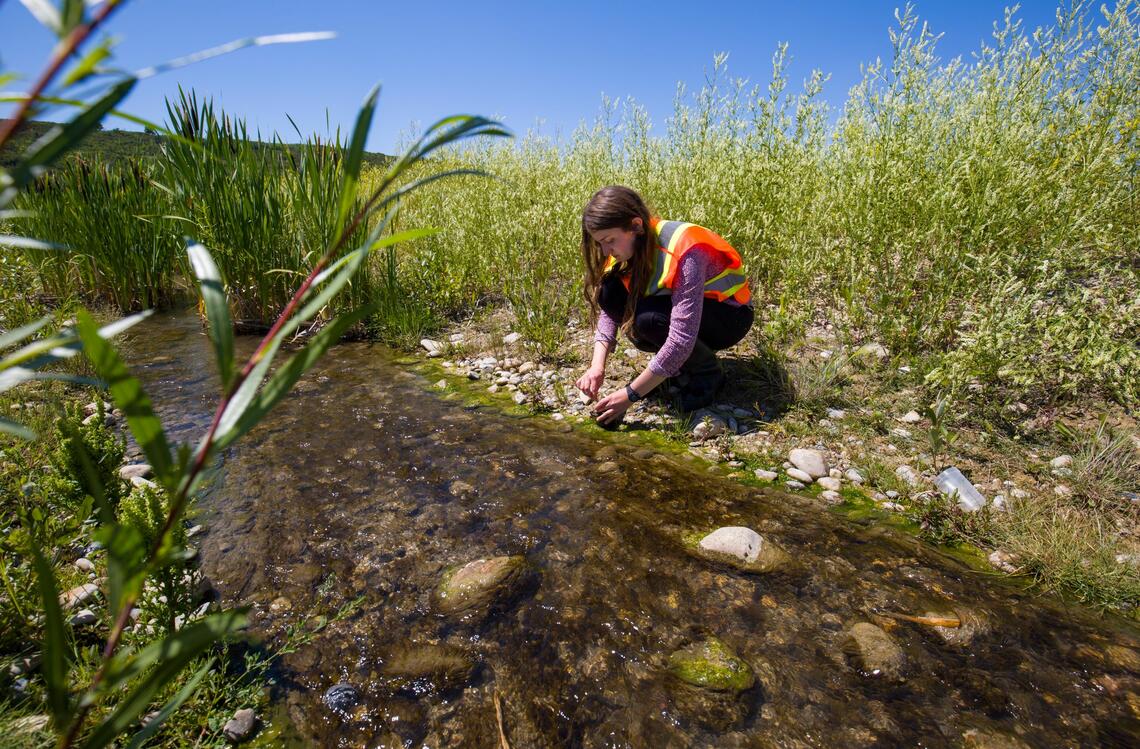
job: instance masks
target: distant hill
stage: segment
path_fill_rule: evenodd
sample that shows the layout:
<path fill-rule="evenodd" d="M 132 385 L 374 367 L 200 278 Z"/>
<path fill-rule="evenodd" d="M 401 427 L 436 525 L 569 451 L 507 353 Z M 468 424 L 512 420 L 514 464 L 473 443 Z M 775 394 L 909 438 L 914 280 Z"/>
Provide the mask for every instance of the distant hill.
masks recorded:
<path fill-rule="evenodd" d="M 152 132 L 128 131 L 116 129 L 106 130 L 101 128 L 87 136 L 81 147 L 71 153 L 105 162 L 132 159 L 152 159 L 160 156 L 163 136 Z M 0 152 L 0 166 L 9 168 L 15 165 L 18 155 L 57 123 L 42 121 L 31 121 L 24 126 Z M 364 163 L 379 167 L 387 166 L 393 157 L 381 153 L 365 152 Z M 293 150 L 300 149 L 299 145 L 287 144 L 287 148 Z M 266 142 L 265 147 L 274 147 Z"/>

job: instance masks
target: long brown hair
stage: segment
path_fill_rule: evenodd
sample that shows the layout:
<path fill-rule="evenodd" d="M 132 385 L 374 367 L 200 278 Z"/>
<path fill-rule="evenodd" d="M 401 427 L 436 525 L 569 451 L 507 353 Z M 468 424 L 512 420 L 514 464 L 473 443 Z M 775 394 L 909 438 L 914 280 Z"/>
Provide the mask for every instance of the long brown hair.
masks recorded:
<path fill-rule="evenodd" d="M 645 201 L 636 191 L 621 185 L 602 187 L 587 202 L 582 215 L 582 237 L 581 250 L 585 268 L 583 287 L 584 295 L 589 306 L 589 328 L 595 328 L 600 312 L 597 296 L 599 288 L 605 275 L 606 258 L 592 236 L 593 232 L 616 228 L 628 231 L 635 229 L 634 218 L 641 218 L 642 232 L 634 244 L 634 253 L 629 261 L 618 264 L 612 271 L 630 277 L 630 292 L 622 318 L 619 322 L 622 332 L 630 335 L 637 303 L 647 285 L 656 263 L 654 234 L 651 224 L 651 213 Z"/>

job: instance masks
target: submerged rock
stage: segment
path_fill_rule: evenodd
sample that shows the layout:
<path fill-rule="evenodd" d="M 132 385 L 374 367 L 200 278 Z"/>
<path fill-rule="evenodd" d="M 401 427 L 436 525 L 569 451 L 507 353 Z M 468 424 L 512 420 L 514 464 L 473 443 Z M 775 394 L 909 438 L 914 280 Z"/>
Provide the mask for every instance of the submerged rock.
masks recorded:
<path fill-rule="evenodd" d="M 755 675 L 751 667 L 737 656 L 722 642 L 716 638 L 710 638 L 702 642 L 695 643 L 672 654 L 669 659 L 669 672 L 685 683 L 704 689 L 716 691 L 738 692 L 751 688 L 755 682 Z"/>
<path fill-rule="evenodd" d="M 360 695 L 356 687 L 346 682 L 340 682 L 328 689 L 323 696 L 323 701 L 327 707 L 338 712 L 345 713 L 351 710 L 359 703 Z"/>
<path fill-rule="evenodd" d="M 963 733 L 962 740 L 963 749 L 1029 749 L 1029 745 L 1014 736 L 989 730 L 972 729 Z"/>
<path fill-rule="evenodd" d="M 745 572 L 756 573 L 766 573 L 789 566 L 792 560 L 790 555 L 777 544 L 748 528 L 742 527 L 723 527 L 706 534 L 700 532 L 688 534 L 682 539 L 684 546 L 692 553 L 707 560 L 727 564 Z"/>
<path fill-rule="evenodd" d="M 506 602 L 518 591 L 524 581 L 525 559 L 520 556 L 503 556 L 486 559 L 480 559 L 446 570 L 440 584 L 434 593 L 433 600 L 436 609 L 444 615 L 464 615 L 488 609 L 494 604 Z"/>
<path fill-rule="evenodd" d="M 843 645 L 845 654 L 851 657 L 859 669 L 869 675 L 882 675 L 892 679 L 901 678 L 906 661 L 905 654 L 889 635 L 876 625 L 864 621 L 851 626 Z"/>
<path fill-rule="evenodd" d="M 395 692 L 401 692 L 416 697 L 462 689 L 470 679 L 474 671 L 474 663 L 462 649 L 446 645 L 408 644 L 394 651 L 386 660 L 381 672 L 387 685 Z"/>

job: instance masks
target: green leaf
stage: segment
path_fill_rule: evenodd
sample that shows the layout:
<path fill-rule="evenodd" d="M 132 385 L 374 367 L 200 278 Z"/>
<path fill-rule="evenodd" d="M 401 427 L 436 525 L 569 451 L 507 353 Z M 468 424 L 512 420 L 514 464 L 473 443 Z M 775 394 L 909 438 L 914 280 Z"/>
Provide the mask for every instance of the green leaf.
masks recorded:
<path fill-rule="evenodd" d="M 9 235 L 0 235 L 0 246 L 40 250 L 66 250 L 70 249 L 68 246 L 25 237 Z"/>
<path fill-rule="evenodd" d="M 64 0 L 61 21 L 60 35 L 64 36 L 68 34 L 78 26 L 84 22 L 84 4 L 85 0 Z"/>
<path fill-rule="evenodd" d="M 147 740 L 156 733 L 164 721 L 180 707 L 193 693 L 204 677 L 209 673 L 215 662 L 216 658 L 210 658 L 206 663 L 147 723 L 145 727 L 132 737 L 131 742 L 127 745 L 127 749 L 137 749 L 143 746 Z"/>
<path fill-rule="evenodd" d="M 51 322 L 52 318 L 51 315 L 47 315 L 37 320 L 10 331 L 0 334 L 0 349 L 6 348 L 25 338 L 30 336 Z"/>
<path fill-rule="evenodd" d="M 0 416 L 0 433 L 4 433 L 9 434 L 21 439 L 30 440 L 35 439 L 35 433 L 28 428 L 22 425 L 4 418 Z"/>
<path fill-rule="evenodd" d="M 8 172 L 0 191 L 0 205 L 6 205 L 13 199 L 15 194 L 26 186 L 40 173 L 73 147 L 98 126 L 104 116 L 129 94 L 136 82 L 135 78 L 129 78 L 111 87 L 104 96 L 90 105 L 69 122 L 52 128 L 33 144 L 22 156 L 17 166 Z"/>
<path fill-rule="evenodd" d="M 108 669 L 106 676 L 109 684 L 122 684 L 138 676 L 142 677 L 128 696 L 122 699 L 113 713 L 99 725 L 83 745 L 87 749 L 96 749 L 107 746 L 129 727 L 150 704 L 156 694 L 173 681 L 189 663 L 227 635 L 247 624 L 245 611 L 229 610 L 210 616 L 144 648 L 119 669 Z"/>
<path fill-rule="evenodd" d="M 111 47 L 115 44 L 115 40 L 108 38 L 103 40 L 94 48 L 85 54 L 81 60 L 71 69 L 63 79 L 62 84 L 65 87 L 81 82 L 97 72 L 96 67 L 103 61 L 111 56 Z"/>
<path fill-rule="evenodd" d="M 316 334 L 303 349 L 277 370 L 257 393 L 250 404 L 237 417 L 232 427 L 222 434 L 220 430 L 214 442 L 219 450 L 235 441 L 251 429 L 285 396 L 300 377 L 350 328 L 376 309 L 377 305 L 367 305 L 354 311 L 338 317 Z"/>
<path fill-rule="evenodd" d="M 72 704 L 69 697 L 67 672 L 68 672 L 67 656 L 70 646 L 64 625 L 57 584 L 52 570 L 33 534 L 29 534 L 34 565 L 45 617 L 45 641 L 43 645 L 43 658 L 41 669 L 47 691 L 48 704 L 56 726 L 65 726 L 72 712 Z"/>
<path fill-rule="evenodd" d="M 220 274 L 208 250 L 200 244 L 187 239 L 187 248 L 191 267 L 200 284 L 218 367 L 222 382 L 222 393 L 228 392 L 229 386 L 234 374 L 233 370 L 234 354 L 233 329 L 229 312 L 228 302 Z"/>
<path fill-rule="evenodd" d="M 59 11 L 53 3 L 49 0 L 20 0 L 21 2 L 41 25 L 45 26 L 55 34 L 60 35 L 61 25 L 61 20 Z"/>
<path fill-rule="evenodd" d="M 151 402 L 137 379 L 130 375 L 126 367 L 112 345 L 100 334 L 89 314 L 81 310 L 77 316 L 79 334 L 85 348 L 85 352 L 98 374 L 107 384 L 116 406 L 123 411 L 133 436 L 146 455 L 157 477 L 168 490 L 172 489 L 176 478 L 173 474 L 170 448 L 160 421 L 154 413 Z"/>
<path fill-rule="evenodd" d="M 377 84 L 366 97 L 359 112 L 349 147 L 345 155 L 344 168 L 344 180 L 341 190 L 337 220 L 338 234 L 334 243 L 339 242 L 347 228 L 348 219 L 357 198 L 359 177 L 367 137 L 375 110 L 380 90 Z"/>

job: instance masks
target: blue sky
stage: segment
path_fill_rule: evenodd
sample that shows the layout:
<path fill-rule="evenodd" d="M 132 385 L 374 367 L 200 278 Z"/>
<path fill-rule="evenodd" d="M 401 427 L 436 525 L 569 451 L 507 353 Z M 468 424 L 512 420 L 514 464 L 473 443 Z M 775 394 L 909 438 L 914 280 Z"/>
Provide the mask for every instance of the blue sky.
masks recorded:
<path fill-rule="evenodd" d="M 379 110 L 369 141 L 369 149 L 390 152 L 412 122 L 425 124 L 457 111 L 499 117 L 519 135 L 538 125 L 544 134 L 568 136 L 575 126 L 598 115 L 602 95 L 635 98 L 647 107 L 660 134 L 679 80 L 698 88 L 717 52 L 729 52 L 728 73 L 760 82 L 769 80 L 772 54 L 780 41 L 790 44 L 789 84 L 796 90 L 814 67 L 832 75 L 824 96 L 837 107 L 860 77 L 860 64 L 891 53 L 887 30 L 894 25 L 895 0 L 788 2 L 525 2 L 453 3 L 269 0 L 194 0 L 190 2 L 130 0 L 106 29 L 121 40 L 115 59 L 124 68 L 137 69 L 238 38 L 301 31 L 334 31 L 338 37 L 330 41 L 247 49 L 143 81 L 128 100 L 128 111 L 160 122 L 164 117 L 163 99 L 182 87 L 195 89 L 265 134 L 276 131 L 295 141 L 286 112 L 307 132 L 326 132 L 326 119 L 349 130 L 362 97 L 377 81 L 383 86 Z M 930 1 L 915 3 L 919 16 L 944 35 L 938 47 L 944 60 L 976 50 L 1003 14 L 1005 3 L 993 0 Z M 30 78 L 43 64 L 54 40 L 17 0 L 0 0 L 0 66 Z M 1031 0 L 1018 13 L 1029 28 L 1052 23 L 1057 3 Z M 132 127 L 108 121 L 106 127 Z"/>

